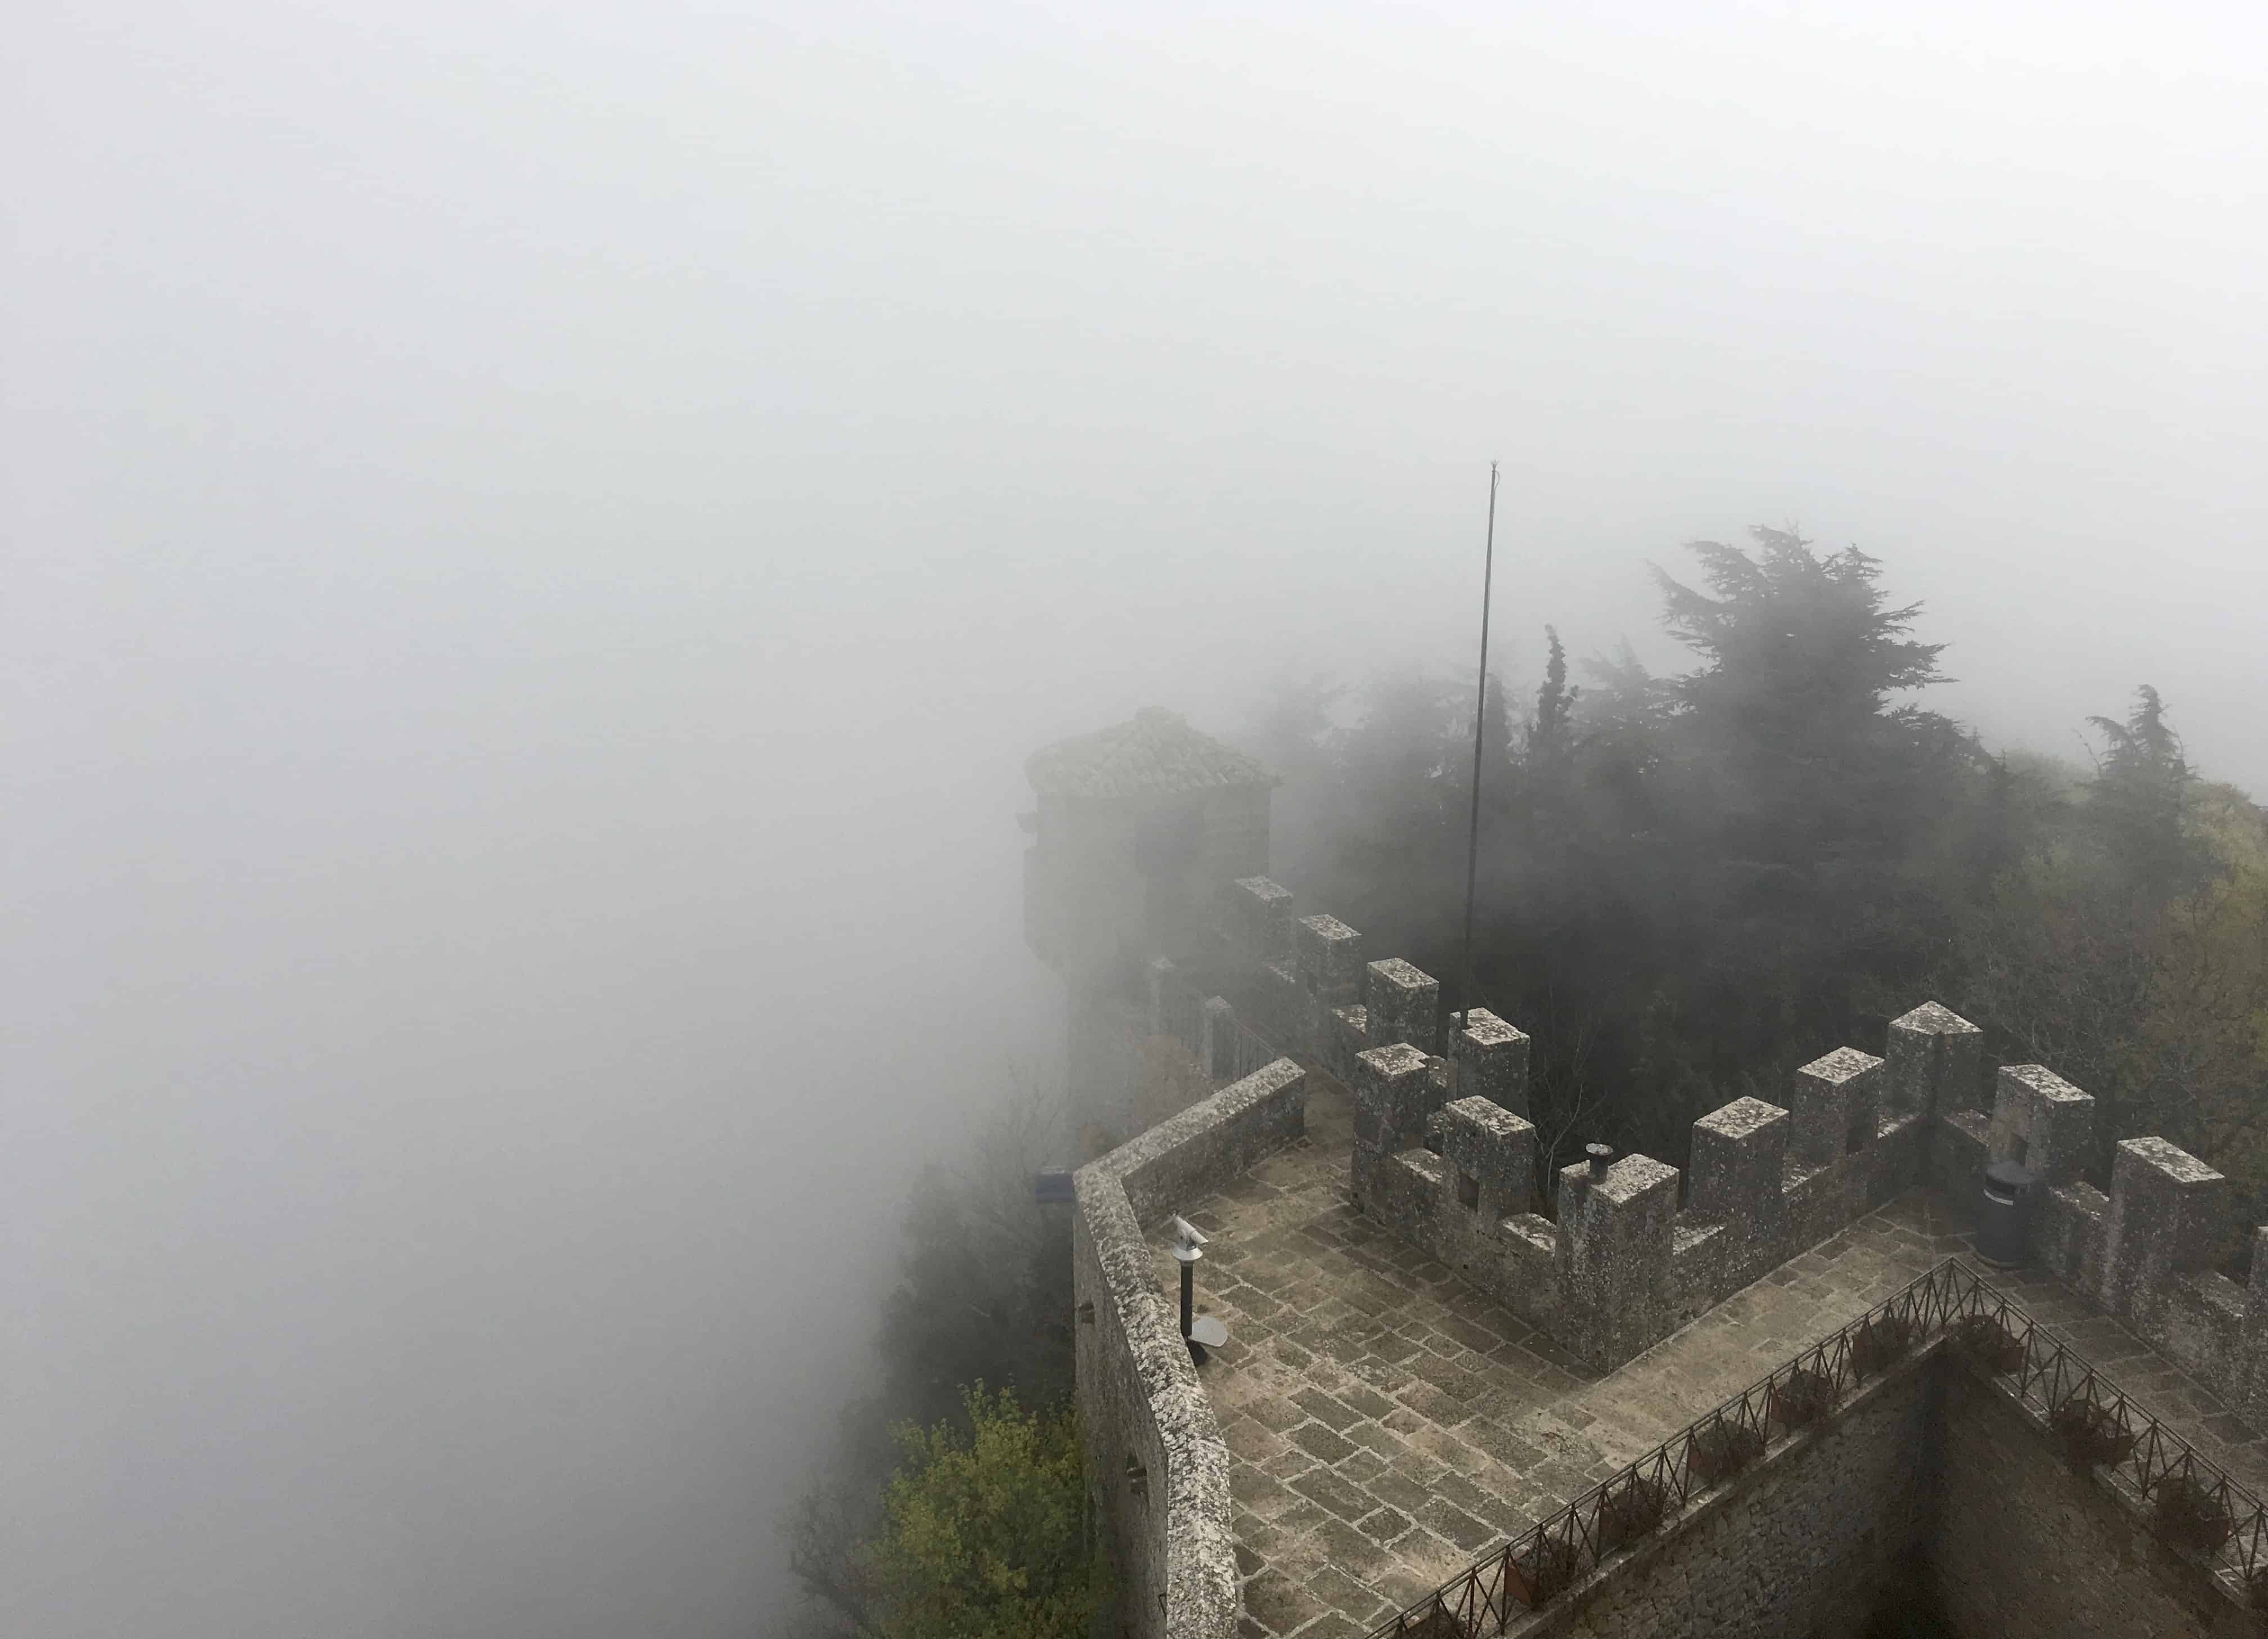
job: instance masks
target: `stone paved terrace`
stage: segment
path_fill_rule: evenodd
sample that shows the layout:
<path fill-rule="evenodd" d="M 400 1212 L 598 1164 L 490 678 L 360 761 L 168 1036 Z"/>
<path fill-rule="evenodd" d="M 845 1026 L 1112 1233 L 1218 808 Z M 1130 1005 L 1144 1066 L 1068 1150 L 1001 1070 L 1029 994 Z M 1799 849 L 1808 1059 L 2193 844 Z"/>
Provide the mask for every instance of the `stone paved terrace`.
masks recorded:
<path fill-rule="evenodd" d="M 1969 1255 L 1970 1241 L 1919 1191 L 1902 1198 L 1722 1304 L 1682 1332 L 1604 1378 L 1579 1374 L 1549 1341 L 1422 1253 L 1388 1237 L 1352 1209 L 1348 1190 L 1351 1106 L 1343 1086 L 1312 1074 L 1307 1137 L 1183 1213 L 1216 1238 L 1198 1271 L 1198 1310 L 1220 1316 L 1232 1336 L 1202 1371 L 1234 1461 L 1232 1484 L 1247 1635 L 1324 1639 L 1359 1633 L 1442 1584 L 1487 1548 L 1559 1506 L 1949 1255 Z M 2213 1399 L 2112 1321 L 2051 1280 L 2008 1275 L 1979 1270 L 2238 1478 L 2268 1493 L 2268 1450 Z M 1177 1294 L 1179 1270 L 1157 1238 L 1160 1280 Z"/>

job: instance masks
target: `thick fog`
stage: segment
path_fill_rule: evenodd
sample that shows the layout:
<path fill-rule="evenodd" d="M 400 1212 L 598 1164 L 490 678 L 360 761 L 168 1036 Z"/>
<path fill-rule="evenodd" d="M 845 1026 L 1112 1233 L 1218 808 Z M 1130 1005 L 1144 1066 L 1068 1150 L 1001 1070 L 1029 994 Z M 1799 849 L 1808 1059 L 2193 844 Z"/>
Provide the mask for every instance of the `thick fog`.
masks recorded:
<path fill-rule="evenodd" d="M 10 51 L 6 404 L 5 1540 L 0 1628 L 11 1635 L 697 1636 L 762 1633 L 792 1601 L 772 1520 L 860 1385 L 905 1180 L 1014 1069 L 1056 1077 L 1054 996 L 1019 932 L 1023 755 L 1154 702 L 1228 728 L 1279 674 L 1470 662 L 1488 459 L 1504 461 L 1497 628 L 1512 676 L 1529 675 L 1546 619 L 1583 655 L 1627 637 L 1665 659 L 1644 562 L 1764 521 L 1874 551 L 1959 680 L 1933 702 L 2005 743 L 2076 753 L 2080 721 L 2156 684 L 2204 771 L 2265 790 L 2267 30 L 2257 7 L 1749 8 L 1277 9 L 133 4 L 27 12 Z"/>

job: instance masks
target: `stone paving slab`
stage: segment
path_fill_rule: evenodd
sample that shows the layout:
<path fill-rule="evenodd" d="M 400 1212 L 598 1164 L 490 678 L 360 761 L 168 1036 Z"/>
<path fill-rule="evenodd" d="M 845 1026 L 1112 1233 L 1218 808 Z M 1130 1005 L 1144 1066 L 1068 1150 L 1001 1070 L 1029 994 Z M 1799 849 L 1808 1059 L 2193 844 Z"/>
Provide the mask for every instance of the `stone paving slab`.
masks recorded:
<path fill-rule="evenodd" d="M 1604 1377 L 1580 1372 L 1557 1347 L 1439 1264 L 1360 1216 L 1349 1198 L 1351 1102 L 1337 1082 L 1312 1072 L 1307 1137 L 1183 1213 L 1215 1238 L 1197 1271 L 1197 1310 L 1221 1317 L 1231 1336 L 1201 1372 L 1233 1459 L 1231 1482 L 1247 1635 L 1321 1639 L 1360 1634 L 1456 1574 L 1480 1554 L 1549 1513 L 1951 1255 L 1974 1260 L 1970 1239 L 1922 1192 L 1907 1194 L 1757 1282 L 1648 1352 Z M 2268 1493 L 2268 1446 L 2164 1359 L 2054 1281 L 1975 1268 L 2235 1475 Z M 1179 1274 L 1161 1236 L 1154 1240 L 1161 1285 L 1177 1295 Z"/>

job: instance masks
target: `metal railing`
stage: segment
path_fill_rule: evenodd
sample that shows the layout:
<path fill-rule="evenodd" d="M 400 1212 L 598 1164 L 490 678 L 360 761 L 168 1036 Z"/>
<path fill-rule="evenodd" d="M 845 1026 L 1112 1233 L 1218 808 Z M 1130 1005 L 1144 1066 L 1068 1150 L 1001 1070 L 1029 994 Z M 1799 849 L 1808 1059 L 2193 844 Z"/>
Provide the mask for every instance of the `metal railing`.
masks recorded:
<path fill-rule="evenodd" d="M 1178 1040 L 1192 1056 L 1203 1061 L 1205 1051 L 1204 1009 L 1209 995 L 1177 972 L 1165 975 L 1160 981 L 1160 1007 L 1161 1033 Z M 1233 1010 L 1227 1081 L 1239 1080 L 1285 1055 L 1250 1025 L 1240 1011 Z"/>
<path fill-rule="evenodd" d="M 1240 1017 L 1234 1021 L 1232 1080 L 1240 1080 L 1284 1056 L 1274 1046 L 1249 1026 Z"/>
<path fill-rule="evenodd" d="M 2154 1510 L 2161 1534 L 2197 1533 L 2180 1541 L 2212 1573 L 2268 1592 L 2268 1513 L 2261 1501 L 1958 1260 L 1948 1260 L 1469 1567 L 1465 1572 L 1373 1630 L 1371 1639 L 1474 1639 L 1498 1633 L 1581 1582 L 1615 1553 L 1642 1542 L 1694 1499 L 1760 1461 L 1772 1445 L 1831 1417 L 1845 1396 L 1942 1334 L 2000 1390 L 2049 1417 L 2075 1463 L 2100 1467 L 2136 1502 Z"/>

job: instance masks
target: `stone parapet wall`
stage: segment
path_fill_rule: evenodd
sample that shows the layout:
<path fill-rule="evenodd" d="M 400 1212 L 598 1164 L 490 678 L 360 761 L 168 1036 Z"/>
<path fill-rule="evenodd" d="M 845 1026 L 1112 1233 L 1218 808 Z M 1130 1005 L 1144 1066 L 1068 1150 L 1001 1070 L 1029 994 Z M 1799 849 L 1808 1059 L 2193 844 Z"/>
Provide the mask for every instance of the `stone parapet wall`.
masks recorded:
<path fill-rule="evenodd" d="M 1406 1043 L 1357 1054 L 1354 1198 L 1366 1212 L 1429 1252 L 1592 1367 L 1610 1371 L 1696 1316 L 1919 1182 L 1940 1088 L 1961 1071 L 1972 1027 L 1933 1003 L 1893 1024 L 1888 1059 L 1843 1047 L 1795 1072 L 1786 1107 L 1744 1098 L 1695 1122 L 1688 1200 L 1681 1211 L 1679 1170 L 1642 1154 L 1561 1171 L 1555 1218 L 1533 1210 L 1538 1137 L 1528 1120 L 1491 1098 L 1455 1092 L 1482 1078 L 1453 1060 L 1454 1070 Z M 1524 1105 L 1527 1038 L 1476 1009 L 1471 1056 L 1501 1055 L 1500 1085 Z"/>
<path fill-rule="evenodd" d="M 1751 1471 L 1707 1496 L 1660 1534 L 1607 1565 L 1585 1586 L 1506 1629 L 1524 1639 L 1863 1639 L 1870 1617 L 1928 1544 L 1933 1519 L 1932 1362 L 1925 1355 L 1861 1390 L 1830 1423 L 1776 1448 Z"/>
<path fill-rule="evenodd" d="M 2006 1639 L 2058 1639 L 2077 1633 L 2109 1639 L 2161 1639 L 2177 1635 L 2205 1639 L 2235 1639 L 2261 1631 L 2254 1618 L 2215 1589 L 2206 1573 L 2167 1548 L 2100 1477 L 2074 1470 L 2063 1458 L 2051 1434 L 2030 1410 L 1948 1359 L 1933 1437 L 1939 1469 L 1938 1519 L 1927 1562 L 1928 1583 L 1955 1631 Z"/>
<path fill-rule="evenodd" d="M 2149 1337 L 2259 1429 L 2268 1430 L 2268 1256 L 2256 1257 L 2249 1290 L 2207 1268 L 2229 1211 L 2225 1179 L 2161 1138 L 2131 1138 L 2119 1144 L 2108 1194 L 2081 1174 L 2096 1139 L 2095 1099 L 2043 1065 L 1998 1066 L 1990 1112 L 1972 1107 L 1984 1069 L 1982 1031 L 1940 1004 L 1928 1002 L 1890 1023 L 1883 1057 L 1844 1047 L 1794 1072 L 1781 1106 L 1744 1098 L 1696 1121 L 1683 1210 L 1664 1208 L 1681 1193 L 1676 1172 L 1647 1157 L 1615 1160 L 1594 1198 L 1587 1167 L 1562 1171 L 1556 1222 L 1515 1180 L 1537 1165 L 1537 1136 L 1526 1121 L 1528 1038 L 1483 1009 L 1441 1021 L 1439 982 L 1400 959 L 1366 961 L 1360 933 L 1334 916 L 1300 914 L 1292 892 L 1260 876 L 1228 885 L 1222 913 L 1225 942 L 1251 975 L 1259 1029 L 1285 1050 L 1307 1054 L 1351 1084 L 1358 1103 L 1352 1191 L 1361 1209 L 1430 1252 L 1592 1366 L 1608 1370 L 1913 1185 L 1932 1184 L 1964 1216 L 1974 1215 L 1987 1164 L 2014 1159 L 2040 1175 L 2028 1232 L 2037 1261 Z M 1447 1113 L 1476 1096 L 1514 1121 Z"/>
<path fill-rule="evenodd" d="M 2036 1639 L 2083 1633 L 2106 1639 L 2235 1639 L 2261 1630 L 2234 1587 L 2211 1566 L 2169 1547 L 2151 1529 L 2146 1507 L 2095 1471 L 2075 1467 L 2038 1412 L 1940 1337 L 1858 1391 L 1824 1424 L 1771 1450 L 1753 1469 L 1692 1502 L 1657 1534 L 1599 1566 L 1565 1595 L 1506 1626 L 1508 1639 L 1860 1639 L 1881 1632 L 1924 1630 Z"/>
<path fill-rule="evenodd" d="M 1305 1132 L 1306 1074 L 1291 1060 L 1280 1058 L 1077 1172 L 1072 1238 L 1077 1384 L 1090 1492 L 1115 1540 L 1126 1629 L 1142 1639 L 1231 1639 L 1240 1613 L 1230 1519 L 1229 1457 L 1215 1416 L 1180 1334 L 1177 1309 L 1160 1289 L 1143 1229 L 1181 1202 L 1203 1196 Z"/>
<path fill-rule="evenodd" d="M 1948 1110 L 1933 1133 L 1931 1180 L 1958 1209 L 1973 1215 L 1982 1201 L 1984 1170 L 1994 1161 L 2013 1161 L 2040 1176 L 2029 1201 L 2026 1245 L 2032 1260 L 2134 1328 L 2258 1429 L 2268 1429 L 2268 1227 L 2257 1229 L 2249 1286 L 2241 1286 L 2209 1267 L 2226 1237 L 2231 1209 L 2227 1179 L 2217 1171 L 2161 1137 L 2128 1138 L 2115 1146 L 2110 1193 L 2080 1177 L 2080 1162 L 2095 1143 L 2095 1100 L 2042 1066 L 2017 1064 L 1998 1069 L 1992 1111 Z"/>

